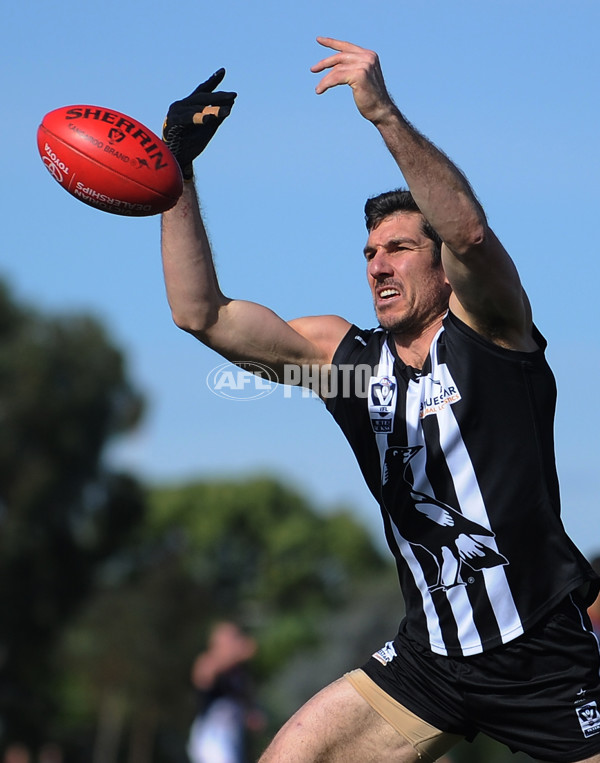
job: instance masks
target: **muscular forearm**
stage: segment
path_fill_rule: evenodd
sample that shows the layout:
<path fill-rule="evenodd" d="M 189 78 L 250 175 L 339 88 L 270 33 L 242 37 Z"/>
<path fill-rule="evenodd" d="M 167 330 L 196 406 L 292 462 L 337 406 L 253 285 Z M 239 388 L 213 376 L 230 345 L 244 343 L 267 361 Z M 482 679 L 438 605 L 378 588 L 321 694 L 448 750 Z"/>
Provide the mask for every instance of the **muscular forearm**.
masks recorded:
<path fill-rule="evenodd" d="M 471 249 L 481 243 L 486 235 L 487 227 L 485 215 L 462 172 L 435 146 L 412 126 L 394 105 L 390 104 L 373 122 L 382 136 L 388 149 L 396 161 L 418 206 L 432 226 L 451 250 L 458 255 Z"/>
<path fill-rule="evenodd" d="M 183 194 L 175 206 L 162 215 L 162 250 L 164 274 L 168 298 L 175 324 L 233 362 L 252 361 L 266 364 L 278 374 L 283 372 L 287 363 L 298 366 L 329 363 L 350 324 L 335 316 L 300 319 L 290 325 L 270 309 L 252 302 L 225 297 L 220 288 L 215 270 L 210 244 L 203 222 L 194 185 L 190 182 L 185 184 Z M 221 68 L 188 97 L 173 103 L 169 109 L 163 135 L 176 155 L 185 178 L 190 176 L 191 164 L 208 143 L 219 125 L 230 112 L 236 94 L 214 91 L 226 72 Z"/>
<path fill-rule="evenodd" d="M 217 321 L 219 308 L 227 302 L 219 287 L 213 262 L 211 249 L 199 209 L 196 193 L 193 183 L 185 183 L 183 194 L 175 207 L 162 215 L 162 251 L 163 267 L 168 299 L 175 323 L 181 328 L 199 336 L 205 332 Z"/>
<path fill-rule="evenodd" d="M 487 227 L 484 213 L 461 172 L 452 164 L 450 160 L 408 122 L 394 104 L 387 90 L 376 53 L 347 42 L 319 36 L 318 43 L 337 52 L 311 67 L 312 72 L 327 72 L 315 89 L 319 95 L 336 86 L 344 84 L 351 86 L 356 105 L 362 116 L 376 126 L 397 163 L 421 211 L 451 250 L 457 255 L 470 250 L 485 238 Z"/>

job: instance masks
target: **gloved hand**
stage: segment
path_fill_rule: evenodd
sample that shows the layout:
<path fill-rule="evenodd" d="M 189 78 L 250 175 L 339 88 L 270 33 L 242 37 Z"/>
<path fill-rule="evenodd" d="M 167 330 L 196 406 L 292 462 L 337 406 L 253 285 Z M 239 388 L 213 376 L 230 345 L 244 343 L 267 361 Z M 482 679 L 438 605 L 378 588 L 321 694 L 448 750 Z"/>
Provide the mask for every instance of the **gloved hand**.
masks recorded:
<path fill-rule="evenodd" d="M 170 106 L 163 127 L 163 139 L 176 158 L 181 168 L 184 180 L 191 180 L 193 173 L 192 162 L 205 148 L 220 125 L 229 114 L 237 94 L 232 92 L 213 92 L 225 76 L 225 69 L 221 68 L 207 80 L 201 84 L 186 98 L 176 101 Z"/>

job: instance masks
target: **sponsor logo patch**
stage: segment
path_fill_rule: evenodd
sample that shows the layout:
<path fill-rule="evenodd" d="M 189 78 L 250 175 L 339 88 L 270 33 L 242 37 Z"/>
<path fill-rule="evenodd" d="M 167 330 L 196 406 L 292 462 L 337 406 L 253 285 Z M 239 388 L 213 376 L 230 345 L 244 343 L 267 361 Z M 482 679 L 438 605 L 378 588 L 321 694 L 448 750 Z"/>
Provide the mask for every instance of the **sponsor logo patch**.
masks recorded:
<path fill-rule="evenodd" d="M 422 419 L 430 415 L 439 413 L 447 407 L 461 400 L 461 395 L 446 365 L 441 365 L 438 369 L 440 373 L 440 378 L 433 379 L 430 374 L 421 378 L 420 383 L 422 392 L 419 416 Z"/>
<path fill-rule="evenodd" d="M 386 665 L 392 661 L 397 655 L 396 651 L 394 647 L 393 642 L 389 641 L 379 650 L 372 655 L 376 659 L 382 664 Z"/>

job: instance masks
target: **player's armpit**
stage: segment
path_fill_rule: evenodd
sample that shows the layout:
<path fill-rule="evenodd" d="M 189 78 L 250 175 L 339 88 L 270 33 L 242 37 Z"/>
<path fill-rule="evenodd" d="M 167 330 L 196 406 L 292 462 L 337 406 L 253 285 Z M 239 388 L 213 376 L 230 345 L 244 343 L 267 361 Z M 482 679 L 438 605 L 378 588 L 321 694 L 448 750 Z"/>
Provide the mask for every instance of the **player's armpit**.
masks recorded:
<path fill-rule="evenodd" d="M 526 351 L 538 349 L 531 335 L 531 311 L 516 268 L 513 261 L 490 228 L 486 240 L 472 250 L 457 256 L 446 246 L 442 246 L 442 258 L 445 274 L 452 288 L 450 308 L 455 315 L 485 338 L 505 348 Z"/>

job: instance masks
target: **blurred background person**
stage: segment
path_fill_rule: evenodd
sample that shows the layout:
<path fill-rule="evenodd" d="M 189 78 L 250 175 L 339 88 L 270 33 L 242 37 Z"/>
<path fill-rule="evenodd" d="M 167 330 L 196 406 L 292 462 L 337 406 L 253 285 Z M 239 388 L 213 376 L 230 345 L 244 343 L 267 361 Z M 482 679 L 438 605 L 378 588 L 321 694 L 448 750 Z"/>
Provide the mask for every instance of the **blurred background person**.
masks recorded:
<path fill-rule="evenodd" d="M 211 632 L 207 649 L 196 658 L 192 667 L 191 679 L 197 696 L 197 712 L 190 732 L 188 751 L 191 763 L 244 763 L 248 760 L 247 749 L 247 731 L 259 731 L 264 725 L 264 717 L 255 704 L 253 684 L 247 663 L 256 655 L 257 646 L 255 640 L 244 632 L 236 623 L 223 621 L 216 624 Z"/>

